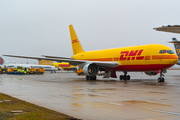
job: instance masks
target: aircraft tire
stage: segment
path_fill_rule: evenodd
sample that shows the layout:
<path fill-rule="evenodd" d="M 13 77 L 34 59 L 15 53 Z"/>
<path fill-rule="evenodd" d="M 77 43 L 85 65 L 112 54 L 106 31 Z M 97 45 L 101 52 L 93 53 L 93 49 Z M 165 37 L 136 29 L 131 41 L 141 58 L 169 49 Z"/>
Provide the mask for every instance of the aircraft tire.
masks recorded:
<path fill-rule="evenodd" d="M 120 77 L 120 80 L 123 80 L 123 75 L 120 75 L 119 79 Z"/>
<path fill-rule="evenodd" d="M 90 76 L 86 76 L 86 80 L 90 80 Z"/>
<path fill-rule="evenodd" d="M 164 78 L 158 78 L 158 82 L 164 82 Z"/>
<path fill-rule="evenodd" d="M 96 76 L 91 76 L 92 79 L 90 80 L 96 80 Z"/>
<path fill-rule="evenodd" d="M 161 78 L 161 82 L 164 82 L 164 78 Z"/>
<path fill-rule="evenodd" d="M 96 80 L 96 76 L 86 76 L 86 80 Z"/>
<path fill-rule="evenodd" d="M 130 80 L 130 75 L 127 75 L 126 78 L 128 80 Z"/>

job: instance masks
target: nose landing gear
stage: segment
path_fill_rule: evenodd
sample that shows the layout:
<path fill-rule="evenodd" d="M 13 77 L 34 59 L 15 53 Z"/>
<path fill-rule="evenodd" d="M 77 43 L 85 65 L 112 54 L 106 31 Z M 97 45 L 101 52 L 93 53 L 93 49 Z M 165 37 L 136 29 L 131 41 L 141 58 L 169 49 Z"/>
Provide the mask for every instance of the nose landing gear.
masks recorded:
<path fill-rule="evenodd" d="M 120 77 L 120 80 L 130 80 L 130 75 L 127 75 L 127 72 L 124 72 L 124 75 L 120 75 L 119 79 Z"/>
<path fill-rule="evenodd" d="M 164 74 L 163 76 L 163 70 L 161 70 L 160 77 L 158 78 L 158 82 L 164 82 L 164 77 L 163 79 Z"/>

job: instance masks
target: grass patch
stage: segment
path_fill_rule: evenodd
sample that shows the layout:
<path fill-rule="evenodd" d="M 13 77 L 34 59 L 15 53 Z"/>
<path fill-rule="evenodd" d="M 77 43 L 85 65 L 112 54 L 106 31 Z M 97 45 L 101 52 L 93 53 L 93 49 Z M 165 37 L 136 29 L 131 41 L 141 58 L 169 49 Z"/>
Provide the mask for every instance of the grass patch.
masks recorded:
<path fill-rule="evenodd" d="M 6 95 L 2 93 L 0 93 L 0 120 L 80 120 L 64 114 L 56 112 L 57 111 L 50 110 L 33 104 L 20 100 L 10 96 Z"/>

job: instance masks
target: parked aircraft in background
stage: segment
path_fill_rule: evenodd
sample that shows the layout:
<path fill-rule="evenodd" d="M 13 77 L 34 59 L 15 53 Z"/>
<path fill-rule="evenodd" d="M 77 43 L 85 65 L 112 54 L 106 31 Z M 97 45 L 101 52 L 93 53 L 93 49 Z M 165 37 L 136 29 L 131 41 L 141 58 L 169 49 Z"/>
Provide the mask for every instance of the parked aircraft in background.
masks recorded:
<path fill-rule="evenodd" d="M 168 32 L 172 33 L 176 33 L 180 34 L 180 25 L 168 25 L 166 26 L 165 26 L 154 28 L 156 31 Z M 174 43 L 174 48 L 175 46 L 176 53 L 178 57 L 178 62 L 175 64 L 180 65 L 180 41 L 176 41 L 178 40 L 176 38 L 172 38 L 172 41 L 168 43 Z"/>
<path fill-rule="evenodd" d="M 178 59 L 176 54 L 174 54 L 170 48 L 164 45 L 156 44 L 145 45 L 137 46 L 126 47 L 109 49 L 102 50 L 86 51 L 83 50 L 81 45 L 74 30 L 72 25 L 69 25 L 71 40 L 73 52 L 73 56 L 70 58 L 57 58 L 51 57 L 47 58 L 37 57 L 19 56 L 15 55 L 3 55 L 6 56 L 11 57 L 26 58 L 33 59 L 50 60 L 60 62 L 68 62 L 72 65 L 76 65 L 80 66 L 78 67 L 83 69 L 84 74 L 86 74 L 86 80 L 96 80 L 96 76 L 98 73 L 98 71 L 105 71 L 105 75 L 103 76 L 110 77 L 117 77 L 116 75 L 116 71 L 123 71 L 124 73 L 125 74 L 120 76 L 120 80 L 130 80 L 130 76 L 126 74 L 129 71 L 135 71 L 144 72 L 148 75 L 157 75 L 158 71 L 161 70 L 159 79 L 158 77 L 158 82 L 164 82 L 163 74 L 166 70 L 168 68 L 172 66 L 176 63 Z M 167 50 L 164 53 L 163 50 Z"/>
<path fill-rule="evenodd" d="M 172 41 L 168 42 L 170 43 L 174 43 L 174 48 L 175 46 L 176 53 L 178 57 L 178 62 L 175 64 L 180 65 L 180 41 L 176 41 L 178 40 L 176 38 L 172 38 Z"/>
<path fill-rule="evenodd" d="M 44 68 L 46 72 L 47 71 L 56 72 L 58 69 L 53 66 L 48 65 L 44 65 L 30 64 L 17 64 L 13 61 L 14 62 L 9 62 L 5 61 L 2 57 L 0 57 L 0 61 L 3 63 L 1 65 L 3 66 L 17 68 L 17 66 L 22 66 L 24 68 Z"/>
<path fill-rule="evenodd" d="M 66 62 L 61 62 L 63 63 L 52 63 L 52 65 L 61 70 L 69 70 L 67 71 L 72 70 L 73 70 L 73 71 L 77 69 L 78 66 L 76 66 L 70 65 L 70 64 Z"/>

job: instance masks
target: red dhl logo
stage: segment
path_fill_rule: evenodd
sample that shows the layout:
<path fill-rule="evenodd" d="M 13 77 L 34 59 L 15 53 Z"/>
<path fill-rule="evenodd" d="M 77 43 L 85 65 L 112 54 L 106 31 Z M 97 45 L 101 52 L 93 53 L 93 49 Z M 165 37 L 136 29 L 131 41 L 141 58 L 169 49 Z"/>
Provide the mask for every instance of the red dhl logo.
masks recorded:
<path fill-rule="evenodd" d="M 73 42 L 71 43 L 75 43 L 80 42 L 76 39 L 71 41 Z"/>
<path fill-rule="evenodd" d="M 120 56 L 120 60 L 143 60 L 144 58 L 144 56 L 141 56 L 141 55 L 143 51 L 144 50 L 133 50 L 131 51 L 123 51 L 119 54 L 122 54 Z"/>

